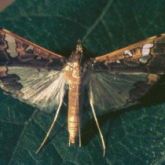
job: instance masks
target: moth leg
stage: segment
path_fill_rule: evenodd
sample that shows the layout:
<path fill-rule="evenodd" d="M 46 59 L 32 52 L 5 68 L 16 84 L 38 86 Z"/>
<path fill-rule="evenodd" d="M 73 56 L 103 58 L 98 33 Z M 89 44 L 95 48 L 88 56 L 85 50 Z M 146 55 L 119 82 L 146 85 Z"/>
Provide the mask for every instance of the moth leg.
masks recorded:
<path fill-rule="evenodd" d="M 42 148 L 47 140 L 55 124 L 59 114 L 62 104 L 62 98 L 61 101 L 56 112 L 53 120 L 50 127 L 49 128 L 49 129 L 45 137 L 40 145 L 36 151 L 36 154 L 39 153 Z"/>
<path fill-rule="evenodd" d="M 79 147 L 81 147 L 81 129 L 79 124 Z"/>
<path fill-rule="evenodd" d="M 91 93 L 90 99 L 90 103 L 92 111 L 93 116 L 98 130 L 100 137 L 103 149 L 103 156 L 105 156 L 106 145 L 105 144 L 104 138 L 102 132 L 100 128 L 100 126 L 96 115 L 93 103 L 93 98 L 92 100 L 93 97 L 91 92 L 90 95 Z"/>
<path fill-rule="evenodd" d="M 69 148 L 70 146 L 70 138 L 69 140 Z"/>

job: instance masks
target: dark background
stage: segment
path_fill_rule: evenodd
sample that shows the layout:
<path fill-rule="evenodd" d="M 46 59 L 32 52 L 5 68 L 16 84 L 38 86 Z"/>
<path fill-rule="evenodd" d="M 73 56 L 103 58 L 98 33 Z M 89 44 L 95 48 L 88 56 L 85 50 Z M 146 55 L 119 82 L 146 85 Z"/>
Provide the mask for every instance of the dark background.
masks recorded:
<path fill-rule="evenodd" d="M 52 165 L 57 164 L 70 165 L 74 164 L 81 165 L 95 164 L 96 165 L 104 164 L 115 165 L 161 165 L 165 164 L 165 95 L 164 81 L 163 80 L 144 98 L 141 106 L 137 106 L 111 113 L 103 114 L 99 117 L 107 145 L 106 158 L 102 158 L 102 151 L 98 134 L 94 122 L 89 117 L 90 107 L 85 108 L 83 116 L 87 122 L 83 126 L 82 134 L 83 138 L 83 145 L 81 149 L 75 146 L 68 148 L 68 138 L 66 130 L 66 108 L 64 107 L 57 124 L 48 143 L 38 155 L 34 154 L 36 149 L 40 143 L 48 128 L 52 119 L 53 115 L 40 112 L 31 107 L 20 102 L 0 92 L 0 165 L 6 164 L 15 165 L 19 164 L 44 165 Z M 0 26 L 16 33 L 40 45 L 65 56 L 68 56 L 74 47 L 78 38 L 82 40 L 85 48 L 90 52 L 91 56 L 97 56 L 125 46 L 151 36 L 165 32 L 165 0 L 115 0 L 53 0 L 16 0 L 9 6 L 0 12 Z M 7 2 L 0 0 L 0 9 L 4 8 L 3 4 Z"/>

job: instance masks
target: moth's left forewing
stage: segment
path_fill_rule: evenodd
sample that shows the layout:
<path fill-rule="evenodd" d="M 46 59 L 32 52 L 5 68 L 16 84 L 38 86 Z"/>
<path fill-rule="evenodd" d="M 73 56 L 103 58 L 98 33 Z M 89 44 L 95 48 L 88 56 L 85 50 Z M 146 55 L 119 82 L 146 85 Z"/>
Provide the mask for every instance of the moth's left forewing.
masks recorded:
<path fill-rule="evenodd" d="M 14 33 L 5 29 L 0 29 L 0 65 L 15 63 L 15 64 L 24 65 L 33 66 L 37 67 L 37 65 L 43 67 L 53 65 L 58 69 L 59 67 L 60 69 L 62 65 L 63 66 L 65 59 L 66 58 L 54 52 L 48 50 L 36 44 L 31 42 L 26 39 L 21 37 Z"/>
<path fill-rule="evenodd" d="M 109 110 L 114 110 L 128 106 L 137 103 L 141 97 L 145 95 L 149 90 L 159 79 L 161 75 L 165 73 L 165 34 L 162 35 L 151 37 L 145 40 L 131 45 L 126 47 L 104 55 L 96 57 L 93 62 L 93 64 L 90 81 L 89 82 L 89 90 L 90 98 L 93 99 L 94 106 L 101 112 Z"/>
<path fill-rule="evenodd" d="M 63 76 L 62 69 L 65 64 L 65 57 L 58 54 L 50 51 L 19 36 L 5 29 L 0 29 L 0 88 L 12 96 L 26 103 L 45 111 L 52 111 L 57 108 L 59 103 L 63 98 L 65 91 L 65 84 L 66 82 Z"/>

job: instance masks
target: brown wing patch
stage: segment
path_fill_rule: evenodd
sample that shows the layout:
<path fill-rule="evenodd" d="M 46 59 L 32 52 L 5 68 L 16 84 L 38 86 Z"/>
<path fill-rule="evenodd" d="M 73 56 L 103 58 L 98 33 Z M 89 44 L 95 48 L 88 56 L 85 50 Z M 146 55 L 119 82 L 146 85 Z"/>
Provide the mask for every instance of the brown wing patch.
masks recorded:
<path fill-rule="evenodd" d="M 94 67 L 103 70 L 107 70 L 105 69 L 116 71 L 131 71 L 129 72 L 137 71 L 164 74 L 165 70 L 165 34 L 162 34 L 158 36 L 151 37 L 147 39 L 131 45 L 126 47 L 104 55 L 103 56 L 99 56 L 94 59 Z"/>
<path fill-rule="evenodd" d="M 113 52 L 105 54 L 106 55 L 99 56 L 95 58 L 95 62 L 106 62 L 110 63 L 117 62 L 117 61 L 125 59 L 126 60 L 133 61 L 139 63 L 144 63 L 149 62 L 145 59 L 150 58 L 146 56 L 150 56 L 155 43 L 160 42 L 160 41 L 165 40 L 165 34 L 161 34 L 163 35 L 155 36 L 151 37 L 147 39 L 131 45 L 124 48 L 122 48 Z"/>
<path fill-rule="evenodd" d="M 11 32 L 5 29 L 1 29 L 0 32 L 0 53 L 6 56 L 12 57 L 13 58 L 17 57 L 21 60 L 23 61 L 27 61 L 34 57 L 40 59 L 49 59 L 50 61 L 54 59 L 58 59 L 62 61 L 65 60 L 63 59 L 65 58 L 60 55 L 52 52 L 33 43 Z"/>

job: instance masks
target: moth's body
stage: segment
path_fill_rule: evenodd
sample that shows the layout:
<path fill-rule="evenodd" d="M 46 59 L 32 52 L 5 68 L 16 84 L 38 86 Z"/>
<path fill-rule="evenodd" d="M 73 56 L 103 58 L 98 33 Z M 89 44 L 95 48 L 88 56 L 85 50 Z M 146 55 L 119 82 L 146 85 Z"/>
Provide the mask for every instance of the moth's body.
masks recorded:
<path fill-rule="evenodd" d="M 74 143 L 78 134 L 80 135 L 80 110 L 83 94 L 84 86 L 87 86 L 88 97 L 93 116 L 98 129 L 103 149 L 103 153 L 105 153 L 105 142 L 96 116 L 96 112 L 103 114 L 112 111 L 133 105 L 138 102 L 143 95 L 158 81 L 160 76 L 165 73 L 165 34 L 151 37 L 126 47 L 94 58 L 82 63 L 83 50 L 80 42 L 75 49 L 68 60 L 64 57 L 60 55 L 45 49 L 24 39 L 9 31 L 4 29 L 0 29 L 0 88 L 14 97 L 43 111 L 50 112 L 56 111 L 56 112 L 51 125 L 37 152 L 42 148 L 50 134 L 57 120 L 63 101 L 66 91 L 66 84 L 69 88 L 68 93 L 68 121 L 69 143 Z"/>
<path fill-rule="evenodd" d="M 68 90 L 68 124 L 69 140 L 69 144 L 72 143 L 72 144 L 75 143 L 75 140 L 80 130 L 80 114 L 81 96 L 81 89 L 82 81 L 81 81 L 83 77 L 82 77 L 81 61 L 81 57 L 83 52 L 82 49 L 80 42 L 77 47 L 76 51 L 73 52 L 66 65 L 63 70 L 63 74 L 66 81 L 69 87 Z"/>

